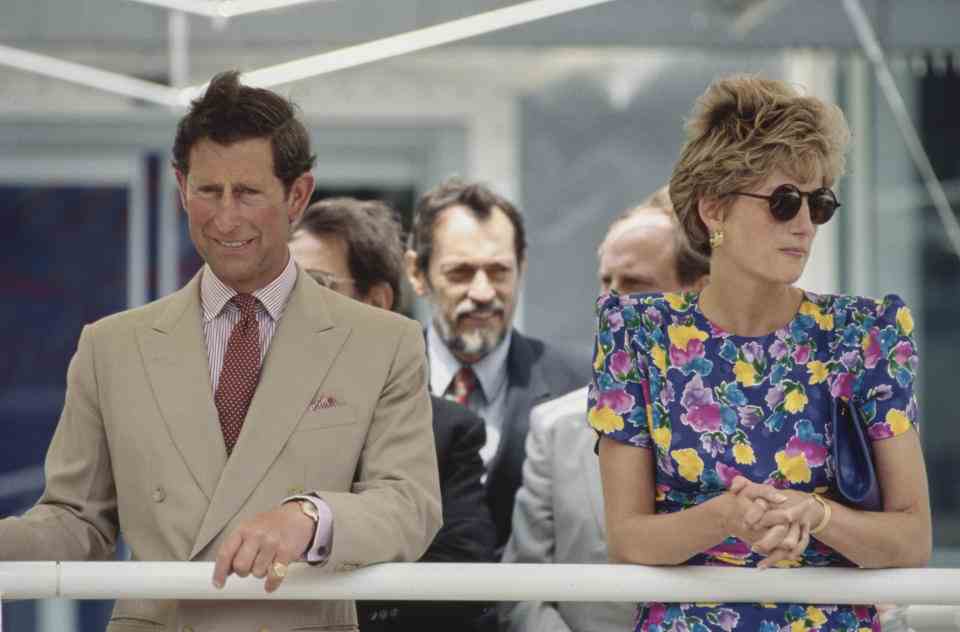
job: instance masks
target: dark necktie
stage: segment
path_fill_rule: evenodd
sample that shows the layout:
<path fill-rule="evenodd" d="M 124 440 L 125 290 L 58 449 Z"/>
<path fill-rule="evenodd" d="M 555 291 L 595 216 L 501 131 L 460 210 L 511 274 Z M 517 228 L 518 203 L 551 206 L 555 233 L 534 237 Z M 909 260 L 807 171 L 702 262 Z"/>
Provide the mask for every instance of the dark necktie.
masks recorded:
<path fill-rule="evenodd" d="M 476 388 L 477 384 L 477 379 L 473 369 L 469 366 L 463 366 L 455 375 L 448 388 L 445 397 L 466 407 L 471 394 Z"/>
<path fill-rule="evenodd" d="M 219 414 L 220 422 L 228 455 L 230 454 L 237 440 L 258 382 L 260 370 L 260 352 L 259 329 L 256 317 L 257 298 L 249 294 L 238 294 L 230 300 L 240 308 L 240 320 L 234 326 L 229 337 L 215 397 L 215 403 Z"/>

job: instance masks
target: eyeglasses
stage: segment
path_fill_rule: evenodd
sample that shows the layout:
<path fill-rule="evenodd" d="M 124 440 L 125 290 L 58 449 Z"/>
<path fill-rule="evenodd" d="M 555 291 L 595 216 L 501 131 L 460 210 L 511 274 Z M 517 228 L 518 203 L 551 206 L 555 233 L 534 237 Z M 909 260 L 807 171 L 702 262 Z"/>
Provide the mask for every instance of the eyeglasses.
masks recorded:
<path fill-rule="evenodd" d="M 355 283 L 354 279 L 342 277 L 338 277 L 326 271 L 308 269 L 304 271 L 321 285 L 329 289 L 336 291 L 337 286 Z"/>
<path fill-rule="evenodd" d="M 776 220 L 783 222 L 789 221 L 796 217 L 802 205 L 803 198 L 807 197 L 811 220 L 814 224 L 821 225 L 827 223 L 841 205 L 832 189 L 824 187 L 808 192 L 801 191 L 798 187 L 792 184 L 784 184 L 777 187 L 770 195 L 766 195 L 737 191 L 731 192 L 727 195 L 739 195 L 768 200 L 770 211 Z"/>

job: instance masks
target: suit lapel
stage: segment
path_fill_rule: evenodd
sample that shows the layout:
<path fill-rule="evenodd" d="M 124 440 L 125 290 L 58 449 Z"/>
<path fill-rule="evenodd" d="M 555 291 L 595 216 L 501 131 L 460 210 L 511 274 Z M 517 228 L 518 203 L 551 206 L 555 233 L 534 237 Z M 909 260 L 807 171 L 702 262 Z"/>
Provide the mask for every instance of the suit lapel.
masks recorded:
<path fill-rule="evenodd" d="M 328 310 L 325 290 L 307 280 L 302 270 L 278 325 L 265 360 L 259 384 L 251 404 L 235 449 L 227 462 L 194 545 L 191 557 L 198 555 L 236 515 L 267 473 L 305 413 L 350 333 L 350 327 L 335 326 Z"/>
<path fill-rule="evenodd" d="M 223 440 L 213 399 L 209 376 L 209 364 L 203 340 L 200 308 L 199 273 L 185 287 L 172 295 L 161 315 L 152 325 L 143 327 L 136 333 L 145 367 L 163 419 L 175 444 L 198 486 L 209 500 L 213 495 L 226 459 Z"/>

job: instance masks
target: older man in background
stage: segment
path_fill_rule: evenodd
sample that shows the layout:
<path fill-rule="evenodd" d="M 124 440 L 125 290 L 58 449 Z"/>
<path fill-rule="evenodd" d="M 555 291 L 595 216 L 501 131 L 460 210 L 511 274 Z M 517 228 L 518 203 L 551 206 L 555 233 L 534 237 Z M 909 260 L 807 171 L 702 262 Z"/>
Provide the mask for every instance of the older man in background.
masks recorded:
<path fill-rule="evenodd" d="M 430 302 L 433 317 L 426 331 L 432 393 L 459 401 L 480 415 L 486 423 L 487 441 L 483 454 L 487 468 L 486 491 L 496 527 L 496 546 L 503 547 L 509 535 L 514 496 L 519 486 L 530 410 L 537 404 L 587 382 L 589 378 L 589 360 L 572 358 L 541 340 L 521 334 L 512 327 L 525 265 L 526 241 L 523 218 L 513 204 L 484 185 L 452 179 L 427 192 L 418 202 L 407 256 L 407 271 L 416 293 Z"/>
<path fill-rule="evenodd" d="M 513 517 L 513 532 L 504 550 L 503 563 L 607 563 L 607 553 L 602 491 L 598 460 L 593 450 L 597 435 L 586 425 L 587 390 L 586 386 L 532 409 L 522 484 L 517 494 Z M 705 283 L 709 263 L 687 246 L 663 189 L 615 220 L 598 250 L 600 285 L 604 293 L 612 290 L 621 293 L 697 290 Z M 635 606 L 631 603 L 536 602 L 507 602 L 500 605 L 500 629 L 512 632 L 620 632 L 631 629 Z"/>

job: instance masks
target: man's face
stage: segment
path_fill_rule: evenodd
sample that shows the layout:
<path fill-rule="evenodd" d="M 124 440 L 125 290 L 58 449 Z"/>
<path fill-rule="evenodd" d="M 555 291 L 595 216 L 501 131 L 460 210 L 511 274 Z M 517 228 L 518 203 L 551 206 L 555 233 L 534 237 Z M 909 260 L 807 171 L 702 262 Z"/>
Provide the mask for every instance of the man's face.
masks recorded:
<path fill-rule="evenodd" d="M 661 213 L 651 212 L 642 212 L 616 224 L 605 239 L 601 252 L 599 273 L 603 292 L 614 290 L 620 293 L 642 293 L 675 291 L 681 288 L 676 272 L 674 232 L 676 228 L 669 217 Z"/>
<path fill-rule="evenodd" d="M 452 353 L 464 363 L 475 362 L 493 350 L 505 337 L 512 323 L 522 272 L 522 264 L 516 260 L 513 224 L 501 209 L 495 208 L 486 220 L 479 220 L 469 208 L 457 205 L 444 210 L 439 216 L 434 227 L 434 247 L 426 277 L 415 270 L 412 280 L 417 293 L 430 298 L 436 330 Z"/>
<path fill-rule="evenodd" d="M 344 295 L 359 300 L 364 298 L 357 294 L 355 282 L 351 277 L 348 259 L 348 246 L 342 238 L 332 235 L 315 236 L 304 230 L 299 230 L 294 235 L 289 245 L 291 254 L 298 265 L 324 285 Z"/>
<path fill-rule="evenodd" d="M 200 255 L 223 282 L 240 293 L 250 293 L 267 285 L 281 273 L 287 262 L 287 242 L 291 223 L 297 219 L 305 206 L 313 189 L 313 176 L 304 174 L 294 182 L 287 194 L 281 181 L 274 175 L 271 142 L 260 138 L 240 141 L 224 146 L 207 139 L 200 140 L 191 148 L 188 174 L 177 172 L 182 204 L 188 216 L 190 235 Z"/>

